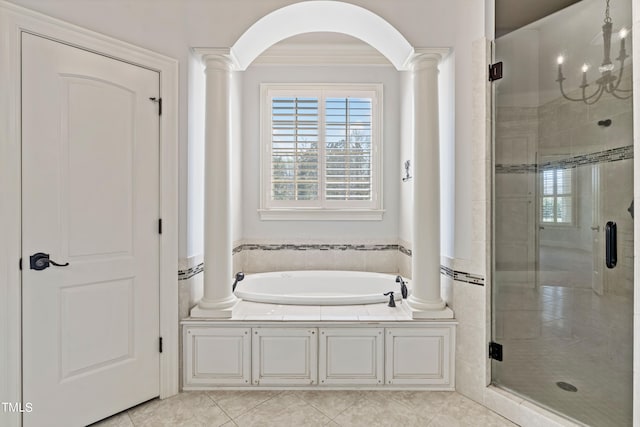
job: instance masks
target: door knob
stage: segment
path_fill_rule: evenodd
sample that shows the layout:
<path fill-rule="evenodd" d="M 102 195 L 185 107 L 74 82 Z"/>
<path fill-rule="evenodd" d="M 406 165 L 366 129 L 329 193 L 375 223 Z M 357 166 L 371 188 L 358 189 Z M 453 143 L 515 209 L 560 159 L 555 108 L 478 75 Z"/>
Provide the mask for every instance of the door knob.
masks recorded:
<path fill-rule="evenodd" d="M 38 271 L 43 270 L 53 265 L 59 267 L 64 267 L 69 266 L 69 262 L 62 264 L 58 263 L 51 260 L 49 254 L 40 252 L 30 256 L 30 268 Z"/>

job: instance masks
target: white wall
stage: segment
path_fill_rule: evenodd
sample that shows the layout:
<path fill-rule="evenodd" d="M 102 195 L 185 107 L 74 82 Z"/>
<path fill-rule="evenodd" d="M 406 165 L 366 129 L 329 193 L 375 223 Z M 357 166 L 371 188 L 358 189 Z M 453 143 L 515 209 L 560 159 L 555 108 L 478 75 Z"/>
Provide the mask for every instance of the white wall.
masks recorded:
<path fill-rule="evenodd" d="M 255 65 L 249 67 L 243 74 L 243 108 L 242 112 L 243 148 L 242 167 L 244 180 L 243 184 L 242 211 L 244 240 L 269 239 L 285 240 L 294 238 L 349 239 L 395 240 L 398 235 L 398 214 L 402 208 L 399 202 L 398 190 L 401 180 L 401 164 L 399 158 L 400 136 L 400 109 L 399 72 L 391 66 L 291 66 Z M 383 199 L 385 212 L 382 221 L 261 221 L 258 215 L 260 196 L 260 83 L 348 83 L 383 83 Z"/>
<path fill-rule="evenodd" d="M 291 0 L 217 0 L 213 1 L 195 0 L 94 0 L 90 2 L 83 0 L 13 0 L 15 3 L 73 23 L 164 54 L 180 60 L 180 233 L 179 254 L 182 259 L 197 254 L 201 249 L 201 232 L 199 228 L 201 203 L 196 197 L 200 190 L 196 187 L 186 188 L 198 180 L 201 173 L 197 151 L 188 151 L 188 142 L 197 141 L 200 134 L 190 138 L 188 126 L 188 110 L 198 104 L 197 95 L 189 92 L 188 77 L 195 70 L 189 62 L 189 47 L 230 47 L 247 28 L 261 17 L 276 9 L 295 2 Z M 471 238 L 470 234 L 471 214 L 469 191 L 471 178 L 469 171 L 471 164 L 469 145 L 470 101 L 470 85 L 471 41 L 483 35 L 485 11 L 484 1 L 470 0 L 435 0 L 427 2 L 422 0 L 405 0 L 401 2 L 391 2 L 387 0 L 350 0 L 381 16 L 400 31 L 414 47 L 453 47 L 456 57 L 456 111 L 456 216 L 455 227 L 458 231 L 455 244 L 455 256 L 470 257 Z M 193 161 L 193 171 L 189 165 L 189 158 Z M 244 230 L 248 236 L 254 230 Z"/>

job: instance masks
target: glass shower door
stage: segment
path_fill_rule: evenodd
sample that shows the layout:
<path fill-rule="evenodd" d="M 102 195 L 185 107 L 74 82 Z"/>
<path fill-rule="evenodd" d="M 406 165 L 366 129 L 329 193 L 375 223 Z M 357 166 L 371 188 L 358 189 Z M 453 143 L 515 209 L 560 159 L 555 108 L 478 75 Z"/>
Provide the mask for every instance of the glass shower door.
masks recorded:
<path fill-rule="evenodd" d="M 495 40 L 495 60 L 504 62 L 504 78 L 494 83 L 494 233 L 492 333 L 494 342 L 502 346 L 502 361 L 492 360 L 492 382 L 546 408 L 591 426 L 626 426 L 632 423 L 633 261 L 633 145 L 630 41 L 631 0 L 585 0 Z"/>

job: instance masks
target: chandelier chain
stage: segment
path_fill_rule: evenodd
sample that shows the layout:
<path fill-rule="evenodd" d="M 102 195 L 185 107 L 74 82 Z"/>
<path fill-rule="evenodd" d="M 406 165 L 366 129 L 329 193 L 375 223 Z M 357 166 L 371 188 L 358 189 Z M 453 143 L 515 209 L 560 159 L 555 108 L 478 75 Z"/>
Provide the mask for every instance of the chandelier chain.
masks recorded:
<path fill-rule="evenodd" d="M 613 21 L 611 20 L 610 15 L 610 0 L 606 0 L 606 4 L 605 17 L 604 21 L 605 23 L 609 23 Z"/>

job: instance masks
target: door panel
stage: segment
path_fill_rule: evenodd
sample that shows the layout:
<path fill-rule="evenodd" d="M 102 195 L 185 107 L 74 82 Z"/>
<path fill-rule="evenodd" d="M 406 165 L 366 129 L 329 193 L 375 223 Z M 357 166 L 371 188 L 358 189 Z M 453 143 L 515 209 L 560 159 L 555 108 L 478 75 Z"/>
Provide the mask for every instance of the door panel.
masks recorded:
<path fill-rule="evenodd" d="M 24 426 L 58 425 L 73 426 L 86 425 L 159 395 L 159 237 L 156 230 L 159 213 L 159 120 L 157 108 L 148 97 L 158 97 L 159 76 L 156 72 L 26 33 L 22 37 L 23 261 L 23 399 L 33 404 L 33 412 L 24 415 Z M 70 264 L 64 268 L 54 266 L 38 271 L 29 268 L 29 257 L 36 252 L 46 252 L 54 262 Z"/>

